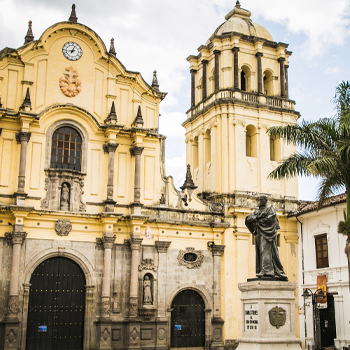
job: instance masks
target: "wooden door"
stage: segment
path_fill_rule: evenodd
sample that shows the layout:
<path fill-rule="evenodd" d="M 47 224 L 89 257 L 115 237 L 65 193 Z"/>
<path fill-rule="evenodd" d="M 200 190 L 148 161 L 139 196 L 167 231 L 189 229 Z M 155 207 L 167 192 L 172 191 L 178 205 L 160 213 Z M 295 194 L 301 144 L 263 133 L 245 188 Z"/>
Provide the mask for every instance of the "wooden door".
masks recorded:
<path fill-rule="evenodd" d="M 196 292 L 192 290 L 186 290 L 179 293 L 174 299 L 172 304 L 171 323 L 171 348 L 204 348 L 205 344 L 205 306 L 202 297 Z"/>
<path fill-rule="evenodd" d="M 71 260 L 61 257 L 57 257 L 44 260 L 34 271 L 30 281 L 31 285 L 29 299 L 27 329 L 26 350 L 83 350 L 84 311 L 85 307 L 85 277 L 83 272 L 79 266 Z"/>

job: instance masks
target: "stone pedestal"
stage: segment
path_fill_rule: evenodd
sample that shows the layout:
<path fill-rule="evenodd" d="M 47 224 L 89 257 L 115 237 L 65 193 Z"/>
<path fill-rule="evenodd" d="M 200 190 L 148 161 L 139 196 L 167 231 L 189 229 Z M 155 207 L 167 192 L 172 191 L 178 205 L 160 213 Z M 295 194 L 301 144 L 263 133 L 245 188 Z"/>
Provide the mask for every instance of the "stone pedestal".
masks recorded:
<path fill-rule="evenodd" d="M 242 317 L 242 338 L 238 339 L 239 343 L 238 350 L 281 350 L 285 349 L 292 350 L 301 350 L 301 340 L 295 337 L 295 301 L 294 292 L 297 287 L 297 283 L 274 280 L 261 280 L 257 279 L 245 283 L 241 283 L 237 286 L 242 293 L 241 297 Z"/>

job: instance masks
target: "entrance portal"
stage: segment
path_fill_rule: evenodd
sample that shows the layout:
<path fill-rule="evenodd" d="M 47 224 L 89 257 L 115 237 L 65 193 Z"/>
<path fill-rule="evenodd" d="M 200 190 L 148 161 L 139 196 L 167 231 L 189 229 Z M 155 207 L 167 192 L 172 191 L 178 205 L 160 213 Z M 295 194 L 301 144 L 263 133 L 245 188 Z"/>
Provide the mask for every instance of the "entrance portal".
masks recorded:
<path fill-rule="evenodd" d="M 336 337 L 335 311 L 334 304 L 334 299 L 333 295 L 327 294 L 327 309 L 319 309 L 320 315 L 321 340 L 321 344 L 322 348 L 327 347 L 334 347 L 334 340 Z"/>
<path fill-rule="evenodd" d="M 26 346 L 26 350 L 37 350 L 41 349 L 50 350 L 83 350 L 83 344 L 84 317 L 85 301 L 85 277 L 83 272 L 79 266 L 73 261 L 69 259 L 60 257 L 50 258 L 41 263 L 34 271 L 30 281 L 31 285 L 29 298 L 28 313 Z"/>
<path fill-rule="evenodd" d="M 204 348 L 205 344 L 205 306 L 202 297 L 196 292 L 192 290 L 186 290 L 179 293 L 173 300 L 171 308 L 173 309 L 171 315 L 171 348 L 190 348 L 197 347 Z"/>

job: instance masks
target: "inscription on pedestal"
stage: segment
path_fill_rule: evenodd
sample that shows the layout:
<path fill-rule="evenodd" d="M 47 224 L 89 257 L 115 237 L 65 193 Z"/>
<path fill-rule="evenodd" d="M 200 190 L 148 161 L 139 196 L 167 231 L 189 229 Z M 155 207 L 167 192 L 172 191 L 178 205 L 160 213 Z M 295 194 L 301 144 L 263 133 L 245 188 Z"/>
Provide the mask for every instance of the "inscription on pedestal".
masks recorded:
<path fill-rule="evenodd" d="M 245 331 L 249 331 L 252 330 L 257 331 L 258 329 L 259 320 L 258 309 L 258 304 L 245 304 L 244 318 L 245 330 Z"/>

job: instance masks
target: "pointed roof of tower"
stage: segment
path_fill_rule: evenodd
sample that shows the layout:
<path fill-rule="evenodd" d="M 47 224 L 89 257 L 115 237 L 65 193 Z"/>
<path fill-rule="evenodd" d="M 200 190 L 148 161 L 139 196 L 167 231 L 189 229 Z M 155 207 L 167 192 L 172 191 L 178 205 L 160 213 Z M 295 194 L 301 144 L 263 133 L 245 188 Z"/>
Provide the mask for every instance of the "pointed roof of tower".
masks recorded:
<path fill-rule="evenodd" d="M 34 38 L 32 30 L 32 23 L 31 19 L 28 23 L 28 27 L 27 34 L 26 33 L 24 44 L 26 44 L 31 42 L 35 39 Z"/>
<path fill-rule="evenodd" d="M 106 120 L 105 119 L 105 123 L 111 123 L 116 124 L 118 120 L 117 117 L 116 111 L 115 108 L 115 104 L 113 100 L 112 102 L 111 109 L 109 114 Z"/>
<path fill-rule="evenodd" d="M 114 43 L 114 38 L 112 38 L 110 42 L 110 46 L 109 53 L 115 56 L 116 56 L 116 53 Z"/>
<path fill-rule="evenodd" d="M 159 90 L 159 86 L 157 76 L 157 71 L 155 70 L 154 69 L 153 73 L 152 88 L 156 90 Z"/>
<path fill-rule="evenodd" d="M 76 10 L 76 5 L 74 4 L 73 3 L 70 16 L 68 21 L 73 23 L 77 23 L 78 18 L 76 17 L 76 13 L 75 8 Z"/>

